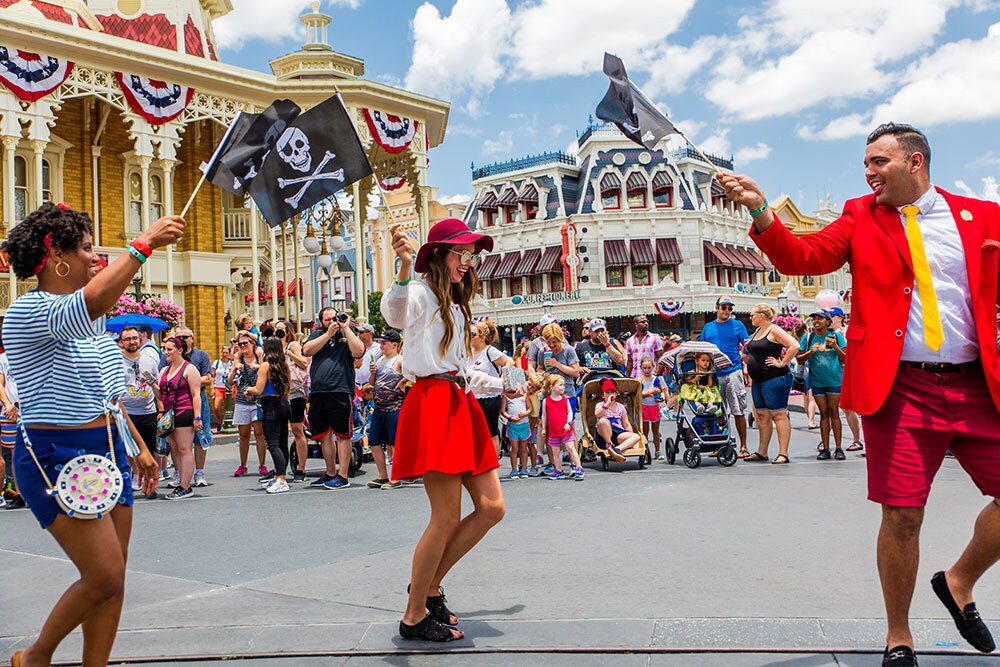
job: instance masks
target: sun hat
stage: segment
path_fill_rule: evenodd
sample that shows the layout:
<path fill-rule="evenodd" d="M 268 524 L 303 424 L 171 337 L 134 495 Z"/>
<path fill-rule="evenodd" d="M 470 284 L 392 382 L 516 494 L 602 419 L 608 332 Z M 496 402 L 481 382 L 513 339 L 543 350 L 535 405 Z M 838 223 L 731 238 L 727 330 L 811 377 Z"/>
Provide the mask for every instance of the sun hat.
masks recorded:
<path fill-rule="evenodd" d="M 615 382 L 610 378 L 605 378 L 601 385 L 601 389 L 602 393 L 609 391 L 618 391 Z"/>
<path fill-rule="evenodd" d="M 493 251 L 494 241 L 492 237 L 476 233 L 470 230 L 466 224 L 457 218 L 446 218 L 434 224 L 429 230 L 427 242 L 420 247 L 414 265 L 415 270 L 420 273 L 426 272 L 429 259 L 436 248 L 442 245 L 458 245 L 472 243 L 476 244 L 476 251 Z"/>

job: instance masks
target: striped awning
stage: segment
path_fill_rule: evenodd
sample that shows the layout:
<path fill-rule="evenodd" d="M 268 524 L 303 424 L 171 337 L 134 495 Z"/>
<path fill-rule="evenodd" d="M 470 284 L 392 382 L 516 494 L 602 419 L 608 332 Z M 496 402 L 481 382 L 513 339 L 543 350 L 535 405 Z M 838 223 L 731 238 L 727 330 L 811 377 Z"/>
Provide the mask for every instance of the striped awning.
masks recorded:
<path fill-rule="evenodd" d="M 706 268 L 725 267 L 731 267 L 732 261 L 727 254 L 722 251 L 720 247 L 710 242 L 703 242 L 704 255 Z"/>
<path fill-rule="evenodd" d="M 629 255 L 624 240 L 604 240 L 605 258 L 605 267 L 629 266 L 630 262 Z"/>
<path fill-rule="evenodd" d="M 723 253 L 723 254 L 728 256 L 730 260 L 729 267 L 737 269 L 751 269 L 755 266 L 735 248 L 732 246 L 725 246 L 721 244 L 717 246 Z"/>
<path fill-rule="evenodd" d="M 483 197 L 481 202 L 476 207 L 481 210 L 496 210 L 498 207 L 498 200 L 495 194 L 491 191 L 487 191 Z"/>
<path fill-rule="evenodd" d="M 522 188 L 516 199 L 517 202 L 538 202 L 538 195 L 536 187 L 529 183 Z"/>
<path fill-rule="evenodd" d="M 482 262 L 477 268 L 477 274 L 480 280 L 488 280 L 492 279 L 500 263 L 502 255 L 498 254 L 489 254 L 484 258 Z"/>
<path fill-rule="evenodd" d="M 626 191 L 630 193 L 636 191 L 645 191 L 646 187 L 646 180 L 644 176 L 641 172 L 634 172 L 628 176 L 626 183 Z"/>
<path fill-rule="evenodd" d="M 736 250 L 743 256 L 749 266 L 747 267 L 752 271 L 769 271 L 771 267 L 764 263 L 766 262 L 754 251 L 747 248 L 737 248 Z"/>
<path fill-rule="evenodd" d="M 561 246 L 550 246 L 545 249 L 539 262 L 535 269 L 535 274 L 543 274 L 561 270 L 559 262 L 562 252 Z"/>
<path fill-rule="evenodd" d="M 634 266 L 650 266 L 655 263 L 655 259 L 651 241 L 648 239 L 632 239 L 630 242 L 630 248 L 631 264 Z"/>
<path fill-rule="evenodd" d="M 509 188 L 503 194 L 499 200 L 498 204 L 501 206 L 516 206 L 516 194 L 514 190 Z"/>
<path fill-rule="evenodd" d="M 615 172 L 609 172 L 602 177 L 601 182 L 601 191 L 604 192 L 611 190 L 619 190 L 621 187 L 621 180 Z"/>
<path fill-rule="evenodd" d="M 653 191 L 656 191 L 672 187 L 672 180 L 666 171 L 661 170 L 655 174 L 652 183 L 652 187 Z"/>
<path fill-rule="evenodd" d="M 656 246 L 657 264 L 676 265 L 683 263 L 683 256 L 679 248 L 678 241 L 674 238 L 662 238 L 656 240 Z"/>
<path fill-rule="evenodd" d="M 501 279 L 511 277 L 521 259 L 521 253 L 516 251 L 505 254 L 492 277 L 494 279 Z"/>
<path fill-rule="evenodd" d="M 523 255 L 516 269 L 511 273 L 511 277 L 523 277 L 533 275 L 540 260 L 541 260 L 542 252 L 541 248 L 532 248 L 524 251 Z"/>

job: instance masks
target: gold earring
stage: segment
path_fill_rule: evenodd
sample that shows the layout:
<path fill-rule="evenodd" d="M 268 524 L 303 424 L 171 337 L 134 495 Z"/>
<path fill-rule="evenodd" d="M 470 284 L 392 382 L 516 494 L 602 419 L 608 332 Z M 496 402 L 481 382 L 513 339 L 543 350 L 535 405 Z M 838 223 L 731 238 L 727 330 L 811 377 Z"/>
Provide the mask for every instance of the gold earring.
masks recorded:
<path fill-rule="evenodd" d="M 60 277 L 64 277 L 68 276 L 70 272 L 70 268 L 69 264 L 63 261 L 59 261 L 54 268 L 56 275 Z M 65 271 L 63 273 L 60 269 L 60 267 L 65 267 Z"/>

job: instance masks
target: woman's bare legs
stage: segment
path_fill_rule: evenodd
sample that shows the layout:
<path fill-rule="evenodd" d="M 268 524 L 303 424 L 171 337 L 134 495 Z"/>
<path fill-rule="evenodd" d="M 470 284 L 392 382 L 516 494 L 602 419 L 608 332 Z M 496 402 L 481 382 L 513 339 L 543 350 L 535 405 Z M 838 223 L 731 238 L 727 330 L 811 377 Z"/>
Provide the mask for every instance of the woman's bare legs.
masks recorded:
<path fill-rule="evenodd" d="M 174 457 L 175 465 L 179 475 L 181 488 L 186 489 L 190 488 L 195 466 L 193 447 L 194 427 L 177 427 L 168 438 Z"/>
<path fill-rule="evenodd" d="M 762 456 L 767 456 L 771 437 L 773 429 L 772 414 L 768 409 L 755 409 L 756 418 L 759 434 L 759 442 L 757 450 Z"/>
<path fill-rule="evenodd" d="M 788 456 L 789 447 L 791 432 L 790 422 L 787 410 L 778 410 L 770 412 L 776 428 L 780 455 Z"/>
<path fill-rule="evenodd" d="M 439 563 L 436 573 L 425 591 L 425 595 L 436 595 L 443 579 L 453 566 L 473 547 L 484 537 L 489 530 L 503 519 L 505 512 L 505 505 L 499 478 L 493 470 L 476 476 L 469 472 L 461 476 L 461 481 L 472 499 L 474 507 L 473 511 L 461 520 L 457 528 L 451 535 Z"/>
<path fill-rule="evenodd" d="M 116 633 L 124 597 L 125 567 L 132 520 L 132 508 L 118 505 L 108 516 L 98 520 L 82 521 L 60 514 L 47 529 L 80 572 L 80 578 L 67 589 L 49 614 L 36 641 L 22 655 L 22 666 L 49 665 L 55 650 L 64 638 L 78 626 L 83 625 L 84 643 L 83 664 L 87 667 L 102 667 L 107 664 Z"/>

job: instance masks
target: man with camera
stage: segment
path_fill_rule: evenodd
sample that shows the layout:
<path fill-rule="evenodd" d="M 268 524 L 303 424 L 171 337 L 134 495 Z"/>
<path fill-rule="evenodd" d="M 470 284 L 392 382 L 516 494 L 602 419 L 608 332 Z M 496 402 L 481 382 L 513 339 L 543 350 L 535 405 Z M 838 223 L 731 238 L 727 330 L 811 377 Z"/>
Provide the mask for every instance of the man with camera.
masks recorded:
<path fill-rule="evenodd" d="M 592 318 L 588 324 L 589 336 L 576 344 L 576 352 L 586 373 L 584 382 L 597 378 L 610 376 L 612 371 L 616 370 L 625 364 L 626 360 L 625 350 L 621 342 L 611 337 L 607 329 L 605 320 L 598 318 Z"/>
<path fill-rule="evenodd" d="M 311 358 L 310 377 L 309 423 L 314 436 L 319 435 L 326 468 L 326 472 L 310 485 L 333 490 L 349 487 L 348 474 L 352 450 L 351 445 L 353 401 L 355 397 L 355 361 L 365 354 L 365 345 L 349 325 L 349 316 L 327 306 L 319 312 L 320 328 L 313 332 L 302 347 L 302 355 Z M 333 442 L 334 435 L 337 440 L 335 449 Z M 337 464 L 339 454 L 339 469 Z"/>

